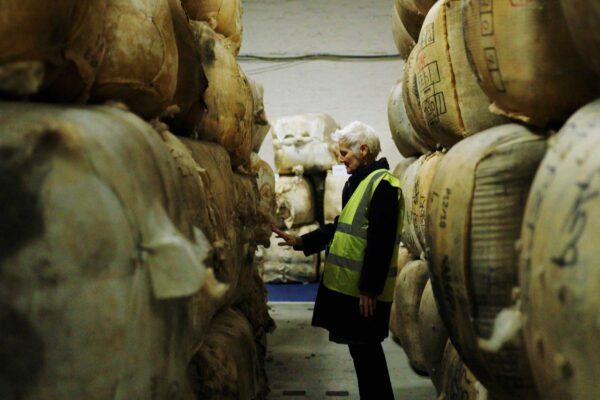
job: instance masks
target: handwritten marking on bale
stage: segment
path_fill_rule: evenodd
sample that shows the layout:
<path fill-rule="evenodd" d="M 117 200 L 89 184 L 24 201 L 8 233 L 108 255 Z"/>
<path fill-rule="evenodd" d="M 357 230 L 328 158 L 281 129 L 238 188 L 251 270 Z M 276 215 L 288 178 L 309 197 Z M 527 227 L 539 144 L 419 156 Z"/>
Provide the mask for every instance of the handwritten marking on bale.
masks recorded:
<path fill-rule="evenodd" d="M 463 359 L 480 381 L 492 392 L 502 397 L 537 398 L 529 367 L 520 339 L 511 342 L 496 353 L 484 352 L 478 345 L 478 337 L 489 338 L 495 317 L 501 309 L 511 305 L 513 287 L 518 285 L 516 266 L 517 256 L 514 244 L 519 236 L 525 199 L 537 168 L 546 148 L 545 141 L 522 126 L 511 124 L 487 130 L 463 140 L 450 149 L 440 161 L 432 184 L 427 211 L 428 258 L 434 292 L 449 335 Z"/>

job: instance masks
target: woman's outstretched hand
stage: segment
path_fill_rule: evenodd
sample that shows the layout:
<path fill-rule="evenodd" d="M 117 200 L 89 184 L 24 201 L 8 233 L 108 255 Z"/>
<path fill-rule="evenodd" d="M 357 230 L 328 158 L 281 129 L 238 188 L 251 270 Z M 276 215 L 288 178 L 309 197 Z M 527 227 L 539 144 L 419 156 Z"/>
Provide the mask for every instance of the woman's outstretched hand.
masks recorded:
<path fill-rule="evenodd" d="M 278 245 L 281 246 L 296 246 L 301 245 L 301 238 L 297 236 L 293 235 L 290 235 L 284 232 L 273 225 L 271 225 L 271 230 L 276 234 L 278 238 L 283 239 L 283 242 L 279 242 Z"/>

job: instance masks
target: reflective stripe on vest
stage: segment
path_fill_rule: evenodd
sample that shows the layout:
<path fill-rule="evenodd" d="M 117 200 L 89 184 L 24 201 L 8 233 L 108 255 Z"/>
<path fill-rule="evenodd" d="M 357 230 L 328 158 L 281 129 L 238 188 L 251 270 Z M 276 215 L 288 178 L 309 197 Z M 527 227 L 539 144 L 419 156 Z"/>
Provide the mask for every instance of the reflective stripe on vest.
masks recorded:
<path fill-rule="evenodd" d="M 399 200 L 401 199 L 400 182 L 388 170 L 380 169 L 368 175 L 359 185 L 344 208 L 338 220 L 337 228 L 327 256 L 323 278 L 324 285 L 330 289 L 338 292 L 356 297 L 360 295 L 358 287 L 367 243 L 368 211 L 371 199 L 376 188 L 381 181 L 385 180 L 398 189 Z M 402 202 L 400 202 L 398 211 L 397 231 L 394 250 L 383 291 L 377 299 L 381 301 L 392 302 L 395 281 L 395 277 L 397 273 L 396 264 L 403 212 Z"/>

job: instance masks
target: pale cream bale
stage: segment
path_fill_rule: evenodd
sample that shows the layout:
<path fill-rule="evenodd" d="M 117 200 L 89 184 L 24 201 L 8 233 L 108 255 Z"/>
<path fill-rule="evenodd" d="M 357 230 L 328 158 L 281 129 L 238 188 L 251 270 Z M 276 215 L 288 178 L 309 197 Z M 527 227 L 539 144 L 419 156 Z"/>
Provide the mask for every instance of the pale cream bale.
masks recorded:
<path fill-rule="evenodd" d="M 324 210 L 324 219 L 325 223 L 333 223 L 335 217 L 341 215 L 342 205 L 342 194 L 344 186 L 348 179 L 349 175 L 340 172 L 337 169 L 336 172 L 328 171 L 325 179 L 324 202 L 323 208 Z"/>
<path fill-rule="evenodd" d="M 253 112 L 252 135 L 252 151 L 258 153 L 263 142 L 271 127 L 266 115 L 264 107 L 264 89 L 262 84 L 257 80 L 247 77 L 251 88 L 253 101 Z"/>
<path fill-rule="evenodd" d="M 553 123 L 562 123 L 577 109 L 598 96 L 598 79 L 584 64 L 576 51 L 559 1 L 531 0 L 518 2 L 518 6 L 503 0 L 486 1 L 463 1 L 463 23 L 466 49 L 482 89 L 493 102 L 490 108 L 493 112 L 537 126 L 543 127 Z"/>
<path fill-rule="evenodd" d="M 54 3 L 42 4 L 38 1 L 26 0 L 8 0 L 3 2 L 0 17 L 0 91 L 18 95 L 34 95 L 38 92 L 40 99 L 65 102 L 87 100 L 91 86 L 96 76 L 98 66 L 102 61 L 105 49 L 104 25 L 105 21 L 107 0 L 67 0 Z"/>
<path fill-rule="evenodd" d="M 207 23 L 192 21 L 197 37 L 201 52 L 203 70 L 208 81 L 208 86 L 203 96 L 206 107 L 197 129 L 198 139 L 217 142 L 229 152 L 233 168 L 248 163 L 252 147 L 253 100 L 251 87 L 246 76 L 233 55 L 226 50 L 222 41 L 210 27 Z"/>
<path fill-rule="evenodd" d="M 316 207 L 314 190 L 308 179 L 302 176 L 291 176 L 279 175 L 276 180 L 275 189 L 276 202 L 277 206 L 276 213 L 276 225 L 281 228 L 285 228 L 289 229 L 295 226 L 310 224 L 316 222 Z"/>
<path fill-rule="evenodd" d="M 392 7 L 391 14 L 391 18 L 392 36 L 396 47 L 402 59 L 406 60 L 411 51 L 414 47 L 416 43 L 415 39 L 413 39 L 406 29 L 403 23 L 400 18 L 399 12 L 397 8 L 397 2 Z"/>
<path fill-rule="evenodd" d="M 122 101 L 135 113 L 147 119 L 159 116 L 171 103 L 176 90 L 178 69 L 178 56 L 176 39 L 168 0 L 108 0 L 108 6 L 105 28 L 106 52 L 92 90 L 92 100 L 98 102 L 111 100 Z"/>
<path fill-rule="evenodd" d="M 511 124 L 487 130 L 462 140 L 449 150 L 439 162 L 430 190 L 433 194 L 427 204 L 427 219 L 428 257 L 434 293 L 449 335 L 462 357 L 486 388 L 503 398 L 536 399 L 537 395 L 532 379 L 530 368 L 520 336 L 495 353 L 487 352 L 479 347 L 479 339 L 488 339 L 491 335 L 495 317 L 502 309 L 511 305 L 513 288 L 519 285 L 517 277 L 517 257 L 515 243 L 519 237 L 523 216 L 524 202 L 536 171 L 546 150 L 546 143 L 543 137 L 532 133 L 521 125 Z"/>
<path fill-rule="evenodd" d="M 25 218 L 5 216 L 2 236 L 13 238 L 3 242 L 0 254 L 0 295 L 2 326 L 17 323 L 25 330 L 15 337 L 9 331 L 1 330 L 2 342 L 15 342 L 3 363 L 12 372 L 6 387 L 10 398 L 39 399 L 89 398 L 92 393 L 99 398 L 129 399 L 143 397 L 151 390 L 161 399 L 176 389 L 179 396 L 191 396 L 186 371 L 189 349 L 197 342 L 186 316 L 187 301 L 201 289 L 211 292 L 206 284 L 218 284 L 202 263 L 210 248 L 203 234 L 192 226 L 182 208 L 183 188 L 176 164 L 154 130 L 135 115 L 110 107 L 68 107 L 23 103 L 4 103 L 0 108 L 0 175 L 9 178 L 10 197 L 3 198 L 5 212 L 16 207 Z"/>
<path fill-rule="evenodd" d="M 533 182 L 527 202 L 521 234 L 519 265 L 521 288 L 521 309 L 525 326 L 523 333 L 534 377 L 542 399 L 591 399 L 596 397 L 600 386 L 600 360 L 593 352 L 600 347 L 600 329 L 598 307 L 600 303 L 600 271 L 598 267 L 598 240 L 600 229 L 600 208 L 597 196 L 600 188 L 598 149 L 600 145 L 600 101 L 596 100 L 575 113 L 551 141 L 549 149 L 542 162 Z"/>
<path fill-rule="evenodd" d="M 315 113 L 311 114 L 301 114 L 275 118 L 271 120 L 271 132 L 275 154 L 275 163 L 277 172 L 283 174 L 293 173 L 295 169 L 300 168 L 305 172 L 311 172 L 326 171 L 337 163 L 337 144 L 332 138 L 332 134 L 341 127 L 330 115 L 322 113 Z"/>
<path fill-rule="evenodd" d="M 256 238 L 257 243 L 265 246 L 269 246 L 270 240 L 269 239 L 272 233 L 271 229 L 271 225 L 276 219 L 276 206 L 277 208 L 275 193 L 275 175 L 270 165 L 259 157 L 257 153 L 252 153 L 250 166 L 251 168 L 251 173 L 256 181 L 259 193 L 258 206 L 258 213 L 260 214 L 261 222 L 257 227 Z"/>

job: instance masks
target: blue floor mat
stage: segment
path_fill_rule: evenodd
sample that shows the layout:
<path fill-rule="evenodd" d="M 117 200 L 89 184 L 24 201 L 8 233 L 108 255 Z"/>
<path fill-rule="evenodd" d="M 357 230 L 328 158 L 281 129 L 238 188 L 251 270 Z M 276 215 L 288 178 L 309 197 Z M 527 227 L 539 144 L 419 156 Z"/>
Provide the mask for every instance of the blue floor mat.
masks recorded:
<path fill-rule="evenodd" d="M 301 284 L 303 283 L 271 283 L 266 284 L 268 295 L 268 302 L 314 302 L 315 300 L 319 283 Z"/>

